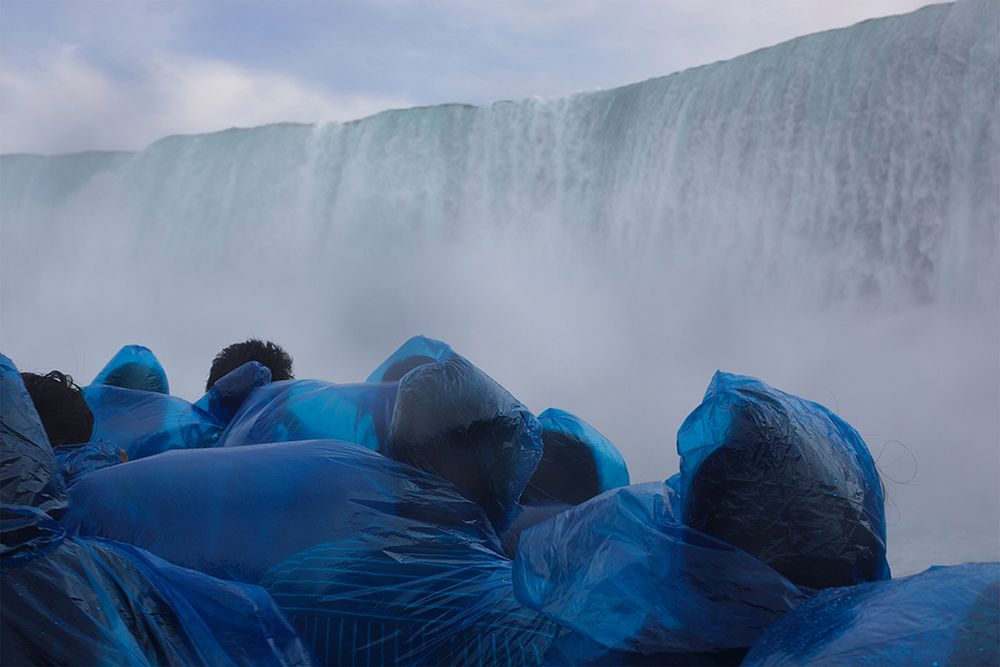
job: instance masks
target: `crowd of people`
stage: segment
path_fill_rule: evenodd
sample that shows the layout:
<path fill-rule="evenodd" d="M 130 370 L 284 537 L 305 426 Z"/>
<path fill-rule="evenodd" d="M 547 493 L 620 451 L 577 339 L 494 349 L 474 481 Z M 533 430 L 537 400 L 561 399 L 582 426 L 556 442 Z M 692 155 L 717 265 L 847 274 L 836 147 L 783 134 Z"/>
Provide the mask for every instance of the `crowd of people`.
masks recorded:
<path fill-rule="evenodd" d="M 3 664 L 422 664 L 794 664 L 864 660 L 901 665 L 932 657 L 939 664 L 997 664 L 1000 638 L 1000 565 L 965 565 L 892 581 L 886 555 L 884 491 L 867 445 L 847 422 L 823 407 L 742 376 L 716 372 L 702 401 L 676 432 L 681 471 L 661 481 L 632 485 L 624 458 L 611 441 L 582 419 L 558 408 L 535 414 L 486 374 L 441 341 L 415 336 L 390 356 L 364 382 L 344 384 L 294 378 L 292 356 L 273 342 L 252 339 L 224 348 L 211 363 L 204 396 L 193 404 L 169 393 L 167 374 L 149 348 L 127 345 L 83 388 L 64 372 L 19 373 L 11 360 L 0 356 L 0 436 L 3 445 L 0 658 Z M 870 628 L 864 606 L 886 603 L 921 604 L 925 610 Z M 900 639 L 887 642 L 886 623 Z M 822 617 L 824 633 L 807 621 Z"/>

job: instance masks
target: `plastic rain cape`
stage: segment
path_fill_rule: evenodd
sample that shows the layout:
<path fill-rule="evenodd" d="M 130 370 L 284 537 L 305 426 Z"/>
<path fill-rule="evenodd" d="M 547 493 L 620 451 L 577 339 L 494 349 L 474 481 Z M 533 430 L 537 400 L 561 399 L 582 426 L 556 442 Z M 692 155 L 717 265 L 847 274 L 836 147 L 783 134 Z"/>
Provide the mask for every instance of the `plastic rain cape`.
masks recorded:
<path fill-rule="evenodd" d="M 748 655 L 744 664 L 750 667 L 772 667 L 811 664 L 836 666 L 843 665 L 872 664 L 903 667 L 911 665 L 972 666 L 1000 665 L 1000 563 L 972 563 L 956 566 L 935 568 L 904 578 L 822 591 L 767 630 Z"/>
<path fill-rule="evenodd" d="M 67 509 L 67 499 L 58 467 L 39 419 L 13 362 L 0 354 L 0 442 L 4 454 L 0 487 L 0 583 L 3 611 L 0 621 L 0 661 L 4 664 L 130 664 L 311 665 L 311 656 L 267 593 L 259 587 L 226 582 L 170 564 L 142 550 L 106 540 L 70 537 L 56 519 Z"/>
<path fill-rule="evenodd" d="M 224 577 L 261 583 L 274 597 L 321 660 L 331 665 L 353 661 L 357 664 L 449 664 L 455 661 L 537 663 L 558 630 L 555 624 L 515 601 L 511 584 L 511 562 L 503 555 L 496 533 L 480 508 L 459 494 L 450 483 L 352 443 L 324 440 L 177 451 L 91 473 L 71 489 L 73 504 L 65 523 L 77 532 L 110 537 L 141 546 L 176 563 Z"/>

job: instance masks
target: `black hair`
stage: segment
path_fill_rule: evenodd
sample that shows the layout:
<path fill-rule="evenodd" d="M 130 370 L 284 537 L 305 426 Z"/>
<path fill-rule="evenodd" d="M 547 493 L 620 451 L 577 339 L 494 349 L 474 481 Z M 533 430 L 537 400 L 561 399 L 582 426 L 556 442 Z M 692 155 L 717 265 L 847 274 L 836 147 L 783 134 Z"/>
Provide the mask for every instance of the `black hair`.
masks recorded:
<path fill-rule="evenodd" d="M 269 341 L 263 341 L 256 339 L 250 339 L 244 342 L 232 344 L 220 351 L 213 360 L 206 386 L 206 393 L 220 379 L 230 372 L 250 361 L 256 361 L 267 367 L 271 372 L 271 381 L 277 381 L 293 379 L 292 364 L 292 358 L 283 348 Z"/>
<path fill-rule="evenodd" d="M 57 371 L 52 371 L 44 375 L 26 372 L 20 373 L 26 389 L 33 403 L 52 446 L 87 443 L 91 438 L 94 424 L 94 416 L 86 402 L 79 386 L 74 383 L 72 377 Z"/>

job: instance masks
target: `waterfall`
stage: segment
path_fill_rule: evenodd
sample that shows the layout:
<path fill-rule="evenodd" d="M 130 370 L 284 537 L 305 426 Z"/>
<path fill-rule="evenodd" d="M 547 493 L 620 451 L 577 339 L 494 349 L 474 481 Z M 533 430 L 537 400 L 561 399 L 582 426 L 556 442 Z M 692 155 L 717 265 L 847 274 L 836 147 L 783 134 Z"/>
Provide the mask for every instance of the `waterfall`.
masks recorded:
<path fill-rule="evenodd" d="M 1000 557 L 1000 496 L 997 492 L 1000 304 L 1000 2 L 944 4 L 800 38 L 729 60 L 626 86 L 560 98 L 391 110 L 355 122 L 321 125 L 283 124 L 161 139 L 141 152 L 0 156 L 0 344 L 23 368 L 63 368 L 88 380 L 121 343 L 147 343 L 163 358 L 172 385 L 193 398 L 216 350 L 249 334 L 276 338 L 295 355 L 300 374 L 344 381 L 361 378 L 401 341 L 416 332 L 445 338 L 538 411 L 555 404 L 578 412 L 617 441 L 639 480 L 665 477 L 676 468 L 673 436 L 716 368 L 750 374 L 833 407 L 862 430 L 876 454 L 901 440 L 919 463 L 918 481 L 888 492 L 898 499 L 900 532 L 913 540 L 933 529 L 925 516 L 964 516 L 949 528 L 977 535 L 962 556 Z M 914 546 L 894 556 L 906 569 L 926 563 Z M 938 483 L 969 487 L 943 499 L 927 492 Z"/>

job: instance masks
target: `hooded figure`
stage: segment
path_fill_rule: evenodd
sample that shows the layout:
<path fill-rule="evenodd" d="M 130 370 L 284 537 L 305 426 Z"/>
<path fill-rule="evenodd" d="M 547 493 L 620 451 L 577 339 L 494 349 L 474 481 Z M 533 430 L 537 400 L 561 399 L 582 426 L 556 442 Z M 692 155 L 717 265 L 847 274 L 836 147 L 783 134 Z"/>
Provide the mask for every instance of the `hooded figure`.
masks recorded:
<path fill-rule="evenodd" d="M 170 564 L 138 548 L 106 540 L 70 537 L 56 520 L 68 507 L 67 495 L 40 418 L 12 361 L 0 354 L 0 442 L 4 455 L 0 486 L 0 597 L 4 601 L 0 618 L 0 664 L 251 664 L 302 665 L 311 663 L 310 654 L 266 592 L 257 587 L 220 580 Z"/>

